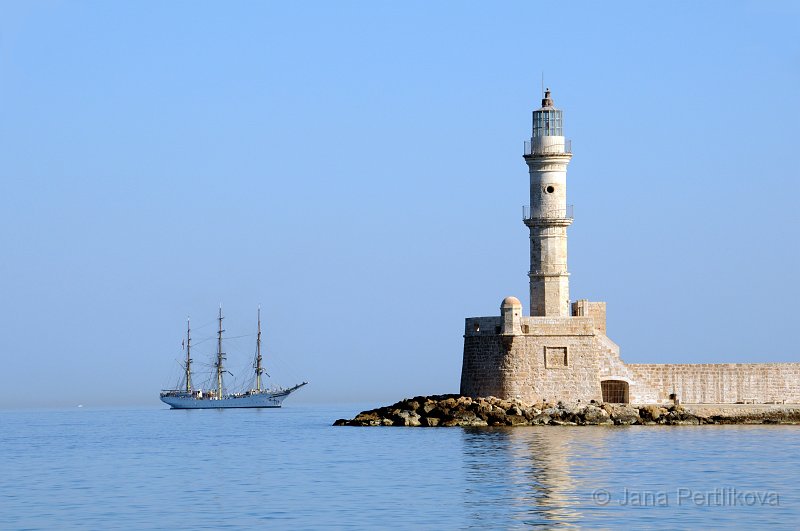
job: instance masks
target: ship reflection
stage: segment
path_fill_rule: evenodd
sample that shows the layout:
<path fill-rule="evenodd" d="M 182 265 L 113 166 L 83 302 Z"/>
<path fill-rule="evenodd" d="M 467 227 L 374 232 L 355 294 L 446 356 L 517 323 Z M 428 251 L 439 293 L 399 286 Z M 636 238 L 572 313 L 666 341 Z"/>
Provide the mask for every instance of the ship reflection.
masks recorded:
<path fill-rule="evenodd" d="M 466 428 L 463 432 L 464 471 L 467 488 L 464 503 L 471 527 L 518 527 L 537 526 L 548 527 L 579 527 L 582 513 L 592 507 L 590 503 L 592 478 L 609 458 L 610 429 L 546 427 L 488 428 Z"/>

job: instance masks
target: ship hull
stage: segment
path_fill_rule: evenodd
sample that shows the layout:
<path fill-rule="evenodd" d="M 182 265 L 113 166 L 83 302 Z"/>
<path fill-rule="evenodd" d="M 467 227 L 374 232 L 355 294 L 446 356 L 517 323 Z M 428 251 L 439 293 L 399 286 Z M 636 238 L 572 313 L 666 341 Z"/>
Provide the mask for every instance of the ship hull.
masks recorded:
<path fill-rule="evenodd" d="M 167 404 L 173 409 L 217 409 L 240 408 L 280 408 L 284 400 L 293 392 L 306 383 L 304 383 L 289 389 L 272 392 L 266 392 L 238 395 L 228 395 L 218 399 L 207 394 L 199 396 L 195 394 L 176 392 L 163 392 L 160 397 L 161 401 Z"/>

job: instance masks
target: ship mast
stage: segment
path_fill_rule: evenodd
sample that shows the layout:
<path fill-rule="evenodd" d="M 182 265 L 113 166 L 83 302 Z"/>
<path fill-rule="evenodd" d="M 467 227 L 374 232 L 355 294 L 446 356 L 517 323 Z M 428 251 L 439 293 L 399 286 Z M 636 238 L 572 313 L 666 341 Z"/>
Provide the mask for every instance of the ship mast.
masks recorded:
<path fill-rule="evenodd" d="M 191 366 L 192 360 L 190 354 L 190 346 L 191 342 L 190 329 L 190 318 L 187 317 L 187 328 L 186 351 L 185 373 L 186 385 L 186 392 L 189 393 L 192 391 L 191 374 Z"/>
<path fill-rule="evenodd" d="M 224 370 L 223 363 L 225 359 L 225 355 L 222 350 L 222 335 L 223 331 L 222 324 L 223 319 L 221 306 L 220 305 L 218 319 L 219 323 L 218 336 L 218 341 L 217 360 L 215 364 L 217 371 L 217 399 L 222 399 L 223 387 L 223 374 Z"/>
<path fill-rule="evenodd" d="M 261 326 L 260 309 L 259 305 L 258 312 L 258 321 L 257 344 L 257 351 L 255 371 L 256 375 L 256 391 L 259 392 L 261 391 L 261 374 L 265 371 L 262 367 L 261 342 Z"/>

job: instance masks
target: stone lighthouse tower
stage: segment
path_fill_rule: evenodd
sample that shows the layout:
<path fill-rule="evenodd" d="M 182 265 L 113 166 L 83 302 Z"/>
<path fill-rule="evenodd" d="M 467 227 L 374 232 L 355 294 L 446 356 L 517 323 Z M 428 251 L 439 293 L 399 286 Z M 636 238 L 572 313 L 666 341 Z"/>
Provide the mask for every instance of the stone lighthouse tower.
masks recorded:
<path fill-rule="evenodd" d="M 533 111 L 532 139 L 525 143 L 524 158 L 529 168 L 530 180 L 530 205 L 523 208 L 523 219 L 530 232 L 530 316 L 570 316 L 569 275 L 567 268 L 567 228 L 572 222 L 572 207 L 567 205 L 566 186 L 567 167 L 572 156 L 569 142 L 565 140 L 563 129 L 563 111 L 555 108 L 548 87 L 542 100 L 542 108 Z"/>

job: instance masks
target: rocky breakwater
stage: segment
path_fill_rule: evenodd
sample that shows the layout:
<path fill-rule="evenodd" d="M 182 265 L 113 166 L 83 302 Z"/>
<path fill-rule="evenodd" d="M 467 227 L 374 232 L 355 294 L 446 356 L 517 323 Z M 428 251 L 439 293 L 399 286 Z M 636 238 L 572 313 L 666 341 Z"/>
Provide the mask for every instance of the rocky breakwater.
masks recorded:
<path fill-rule="evenodd" d="M 540 403 L 526 404 L 514 399 L 507 400 L 493 397 L 473 398 L 456 395 L 435 395 L 426 397 L 422 396 L 400 401 L 392 405 L 362 412 L 352 419 L 340 419 L 334 422 L 334 426 L 398 426 L 421 427 L 565 425 L 569 426 L 600 425 L 687 425 L 744 423 L 755 424 L 800 423 L 800 407 L 754 410 L 743 409 L 736 414 L 706 414 L 678 405 L 669 406 L 613 404 L 592 402 L 587 404 Z"/>

